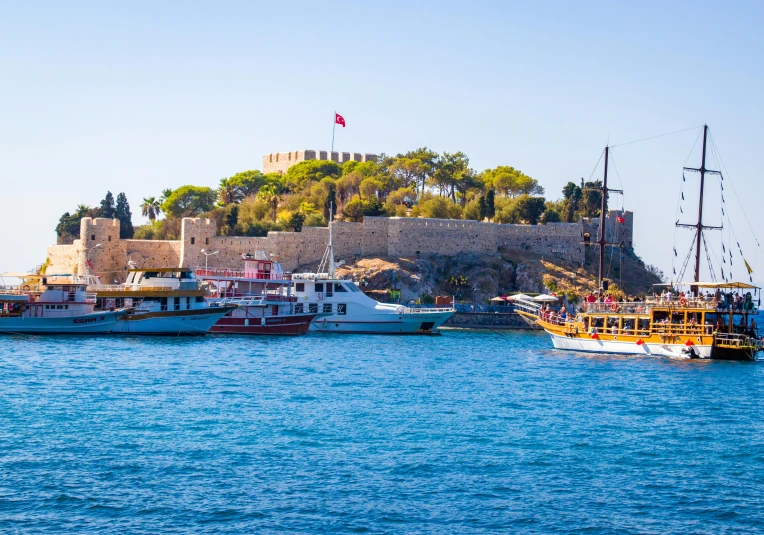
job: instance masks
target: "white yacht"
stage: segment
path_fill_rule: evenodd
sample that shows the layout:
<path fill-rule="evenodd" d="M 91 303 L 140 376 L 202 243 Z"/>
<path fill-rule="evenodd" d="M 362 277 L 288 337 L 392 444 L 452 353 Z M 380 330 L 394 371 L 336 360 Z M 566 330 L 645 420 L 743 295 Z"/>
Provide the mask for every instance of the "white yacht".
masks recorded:
<path fill-rule="evenodd" d="M 437 334 L 440 326 L 455 313 L 454 307 L 440 308 L 412 308 L 397 304 L 377 302 L 364 294 L 354 281 L 336 278 L 332 236 L 332 226 L 330 221 L 329 228 L 329 245 L 316 273 L 292 274 L 293 294 L 296 298 L 294 313 L 312 313 L 324 315 L 313 320 L 310 330 L 328 333 L 404 334 Z M 322 273 L 323 266 L 328 266 L 327 272 Z"/>

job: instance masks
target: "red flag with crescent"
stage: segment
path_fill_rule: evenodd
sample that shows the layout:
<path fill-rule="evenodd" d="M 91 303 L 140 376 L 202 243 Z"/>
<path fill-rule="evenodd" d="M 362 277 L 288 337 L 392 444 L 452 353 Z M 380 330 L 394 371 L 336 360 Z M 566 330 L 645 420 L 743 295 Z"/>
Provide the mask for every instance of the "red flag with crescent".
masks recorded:
<path fill-rule="evenodd" d="M 340 125 L 343 127 L 345 127 L 346 126 L 345 119 L 340 115 L 335 112 L 335 123 Z"/>

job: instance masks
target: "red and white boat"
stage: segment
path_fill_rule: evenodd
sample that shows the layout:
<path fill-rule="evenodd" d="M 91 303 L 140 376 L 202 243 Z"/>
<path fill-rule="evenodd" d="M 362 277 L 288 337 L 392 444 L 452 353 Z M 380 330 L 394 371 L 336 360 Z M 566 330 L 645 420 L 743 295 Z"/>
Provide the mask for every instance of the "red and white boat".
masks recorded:
<path fill-rule="evenodd" d="M 209 332 L 221 334 L 282 335 L 306 334 L 317 313 L 305 313 L 295 310 L 296 297 L 291 294 L 292 282 L 291 273 L 284 272 L 280 264 L 270 258 L 262 251 L 257 251 L 253 254 L 243 254 L 244 270 L 198 268 L 196 272 L 197 278 L 207 283 L 211 295 L 209 299 L 223 305 L 238 305 L 238 307 L 221 318 Z"/>

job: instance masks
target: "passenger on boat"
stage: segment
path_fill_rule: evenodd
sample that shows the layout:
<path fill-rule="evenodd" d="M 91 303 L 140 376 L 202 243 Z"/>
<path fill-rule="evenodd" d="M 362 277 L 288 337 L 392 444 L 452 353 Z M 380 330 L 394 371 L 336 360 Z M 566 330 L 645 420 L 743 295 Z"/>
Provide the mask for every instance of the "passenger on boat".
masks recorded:
<path fill-rule="evenodd" d="M 559 316 L 561 320 L 565 321 L 567 317 L 567 311 L 565 306 L 564 305 L 560 308 L 559 312 Z"/>
<path fill-rule="evenodd" d="M 588 303 L 592 303 L 596 302 L 597 299 L 594 294 L 590 291 L 589 295 L 585 298 Z"/>
<path fill-rule="evenodd" d="M 611 303 L 613 302 L 613 298 L 612 294 L 607 294 L 604 301 L 606 303 Z"/>

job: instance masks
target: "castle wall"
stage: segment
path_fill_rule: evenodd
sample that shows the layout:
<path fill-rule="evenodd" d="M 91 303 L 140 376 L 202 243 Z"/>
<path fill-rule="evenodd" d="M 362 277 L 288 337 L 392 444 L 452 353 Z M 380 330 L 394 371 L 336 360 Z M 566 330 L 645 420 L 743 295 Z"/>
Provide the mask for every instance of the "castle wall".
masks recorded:
<path fill-rule="evenodd" d="M 375 161 L 378 155 L 362 153 L 338 152 L 307 150 L 292 151 L 277 153 L 270 153 L 263 156 L 263 165 L 262 169 L 263 173 L 270 173 L 275 172 L 283 174 L 294 164 L 304 161 L 317 159 L 318 160 L 333 161 L 341 164 L 351 160 L 360 162 Z"/>
<path fill-rule="evenodd" d="M 109 282 L 125 280 L 129 259 L 143 267 L 189 266 L 193 268 L 205 266 L 205 253 L 218 252 L 206 258 L 210 268 L 241 268 L 241 254 L 262 250 L 282 263 L 286 270 L 293 270 L 302 264 L 317 262 L 323 257 L 328 241 L 328 227 L 304 227 L 301 232 L 269 232 L 266 238 L 217 236 L 215 220 L 200 218 L 184 218 L 181 225 L 181 241 L 120 240 L 118 220 L 82 218 L 81 237 L 71 245 L 48 246 L 49 273 L 85 273 L 88 255 L 93 265 L 93 272 Z M 584 247 L 581 242 L 585 232 L 589 232 L 593 243 L 597 238 L 600 220 L 583 220 L 576 223 L 553 223 L 537 226 L 484 223 L 475 221 L 413 218 L 366 217 L 363 223 L 337 222 L 333 225 L 335 257 L 349 264 L 355 256 L 412 256 L 417 253 L 455 255 L 463 253 L 497 254 L 499 247 L 515 248 L 578 262 L 584 262 Z M 607 240 L 632 246 L 633 213 L 614 212 L 606 217 Z M 617 214 L 625 218 L 625 224 L 616 223 Z"/>

